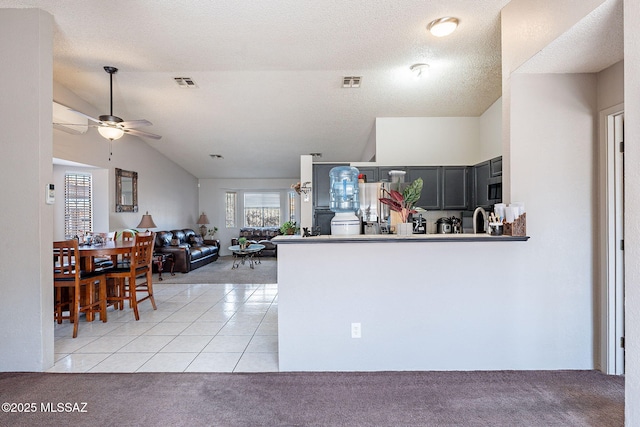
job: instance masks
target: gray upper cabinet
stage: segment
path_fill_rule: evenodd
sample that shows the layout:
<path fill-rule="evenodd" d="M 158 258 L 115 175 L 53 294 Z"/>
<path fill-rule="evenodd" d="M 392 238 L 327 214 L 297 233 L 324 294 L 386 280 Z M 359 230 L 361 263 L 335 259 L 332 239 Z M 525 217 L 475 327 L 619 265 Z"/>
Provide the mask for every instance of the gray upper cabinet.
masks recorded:
<path fill-rule="evenodd" d="M 443 172 L 443 203 L 442 210 L 467 210 L 469 207 L 470 194 L 469 189 L 469 167 L 465 166 L 446 166 L 442 168 Z"/>
<path fill-rule="evenodd" d="M 359 172 L 365 176 L 365 178 L 366 182 L 371 183 L 380 181 L 379 176 L 379 168 L 377 167 L 361 167 L 363 168 L 358 167 Z"/>
<path fill-rule="evenodd" d="M 503 176 L 502 175 L 502 156 L 500 156 L 490 160 L 490 167 L 491 177 Z"/>
<path fill-rule="evenodd" d="M 417 206 L 427 210 L 438 210 L 442 209 L 442 202 L 443 168 L 438 166 L 426 166 L 422 167 L 410 167 L 406 168 L 407 173 L 405 181 L 408 183 L 412 182 L 418 178 L 423 178 L 423 187 L 420 198 L 416 204 Z"/>
<path fill-rule="evenodd" d="M 474 191 L 473 198 L 474 202 L 472 208 L 480 206 L 484 208 L 489 208 L 492 203 L 491 202 L 488 197 L 488 180 L 491 174 L 490 165 L 490 161 L 486 161 L 473 166 L 473 185 Z"/>

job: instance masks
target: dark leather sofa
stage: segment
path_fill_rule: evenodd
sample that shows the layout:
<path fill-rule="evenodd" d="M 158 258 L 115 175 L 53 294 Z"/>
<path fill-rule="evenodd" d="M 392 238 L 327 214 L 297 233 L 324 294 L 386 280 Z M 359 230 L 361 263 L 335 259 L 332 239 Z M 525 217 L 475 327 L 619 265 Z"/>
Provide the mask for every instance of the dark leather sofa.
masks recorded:
<path fill-rule="evenodd" d="M 217 260 L 219 256 L 219 244 L 208 244 L 204 242 L 201 236 L 192 229 L 181 229 L 183 230 L 160 231 L 156 233 L 154 253 L 169 253 L 174 255 L 174 271 L 185 273 Z M 167 266 L 163 267 L 168 271 Z"/>
<path fill-rule="evenodd" d="M 251 228 L 246 227 L 240 229 L 239 237 L 244 237 L 252 243 L 256 243 L 264 245 L 265 247 L 259 254 L 259 256 L 272 257 L 277 257 L 277 245 L 276 245 L 270 241 L 272 238 L 281 234 L 279 227 L 273 227 Z M 235 237 L 232 241 L 232 245 L 237 245 L 239 240 Z"/>

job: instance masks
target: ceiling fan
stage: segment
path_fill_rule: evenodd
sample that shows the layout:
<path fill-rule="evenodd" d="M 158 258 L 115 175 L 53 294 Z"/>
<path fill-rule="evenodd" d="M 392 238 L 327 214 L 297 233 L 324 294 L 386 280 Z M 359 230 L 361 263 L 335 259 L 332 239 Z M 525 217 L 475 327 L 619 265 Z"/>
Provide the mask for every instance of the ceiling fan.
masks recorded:
<path fill-rule="evenodd" d="M 161 139 L 160 135 L 155 134 L 137 129 L 137 127 L 153 125 L 146 119 L 125 121 L 119 117 L 113 115 L 113 75 L 119 70 L 111 66 L 104 66 L 104 70 L 110 75 L 110 115 L 101 115 L 96 119 L 81 112 L 70 109 L 72 111 L 92 121 L 97 123 L 98 132 L 105 138 L 111 141 L 118 139 L 126 133 L 133 135 L 155 139 Z"/>

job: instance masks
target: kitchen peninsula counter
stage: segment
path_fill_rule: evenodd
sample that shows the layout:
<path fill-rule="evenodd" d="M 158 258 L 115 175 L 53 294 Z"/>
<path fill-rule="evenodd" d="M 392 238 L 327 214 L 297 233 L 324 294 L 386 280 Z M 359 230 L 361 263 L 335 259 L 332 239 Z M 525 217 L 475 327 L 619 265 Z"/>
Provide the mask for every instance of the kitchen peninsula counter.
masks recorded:
<path fill-rule="evenodd" d="M 572 340 L 578 325 L 558 323 L 549 313 L 564 313 L 566 308 L 546 283 L 533 284 L 525 276 L 537 245 L 526 244 L 527 237 L 476 235 L 442 235 L 429 234 L 411 236 L 381 235 L 300 237 L 296 236 L 280 236 L 273 239 L 278 245 L 278 338 L 280 371 L 346 371 L 591 369 L 589 342 L 570 343 L 584 359 L 564 350 L 566 339 Z"/>
<path fill-rule="evenodd" d="M 305 244 L 328 243 L 370 243 L 425 242 L 496 242 L 519 241 L 527 241 L 530 236 L 512 236 L 506 235 L 494 236 L 484 233 L 472 234 L 468 233 L 464 234 L 416 234 L 404 236 L 393 234 L 350 235 L 323 235 L 307 237 L 302 237 L 299 235 L 281 235 L 273 238 L 271 241 L 277 244 Z"/>

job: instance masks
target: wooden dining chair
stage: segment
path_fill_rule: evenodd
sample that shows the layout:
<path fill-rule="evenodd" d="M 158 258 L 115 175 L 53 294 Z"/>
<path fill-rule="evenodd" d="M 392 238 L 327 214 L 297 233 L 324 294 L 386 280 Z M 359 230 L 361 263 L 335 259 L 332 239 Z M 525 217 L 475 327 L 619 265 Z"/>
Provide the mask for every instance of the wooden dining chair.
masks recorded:
<path fill-rule="evenodd" d="M 107 322 L 106 301 L 106 279 L 103 272 L 84 272 L 80 270 L 78 242 L 75 238 L 67 241 L 53 242 L 54 268 L 54 319 L 60 324 L 64 319 L 68 319 L 74 324 L 73 333 L 73 338 L 77 338 L 79 319 L 79 314 L 83 312 L 87 313 L 100 312 L 100 318 L 103 322 Z M 64 317 L 64 308 L 68 309 L 69 315 Z"/>
<path fill-rule="evenodd" d="M 130 266 L 131 260 L 131 253 L 126 253 L 128 254 L 123 254 L 117 263 L 119 268 L 125 268 Z M 135 231 L 129 230 L 123 230 L 120 237 L 122 241 L 133 241 L 136 235 Z"/>
<path fill-rule="evenodd" d="M 148 299 L 150 300 L 154 310 L 157 309 L 153 294 L 152 277 L 152 259 L 155 237 L 155 233 L 150 232 L 149 234 L 139 233 L 134 236 L 134 245 L 131 252 L 130 262 L 128 266 L 118 266 L 106 272 L 106 276 L 108 285 L 111 289 L 108 303 L 115 303 L 120 309 L 124 309 L 124 301 L 129 301 L 129 305 L 134 311 L 135 320 L 139 320 L 139 315 L 138 304 Z M 137 293 L 145 293 L 145 297 L 139 298 Z"/>
<path fill-rule="evenodd" d="M 94 270 L 98 271 L 99 270 L 105 270 L 111 268 L 115 265 L 116 260 L 109 256 L 103 257 L 97 257 L 93 259 Z M 98 235 L 103 243 L 109 241 L 109 237 L 111 233 L 94 233 L 94 245 Z M 115 235 L 115 232 L 112 233 Z M 113 240 L 113 238 L 110 239 Z"/>

